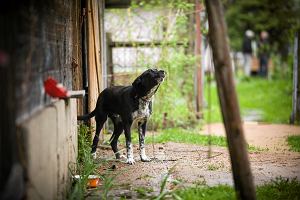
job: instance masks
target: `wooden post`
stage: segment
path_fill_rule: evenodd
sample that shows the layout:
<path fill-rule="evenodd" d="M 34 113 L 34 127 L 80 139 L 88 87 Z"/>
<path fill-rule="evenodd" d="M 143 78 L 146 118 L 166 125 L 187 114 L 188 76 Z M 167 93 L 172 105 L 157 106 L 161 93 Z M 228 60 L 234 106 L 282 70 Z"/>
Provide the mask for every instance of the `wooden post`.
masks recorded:
<path fill-rule="evenodd" d="M 226 132 L 232 168 L 235 187 L 238 199 L 249 200 L 256 199 L 252 175 L 247 151 L 247 147 L 243 132 L 243 129 L 240 114 L 237 96 L 236 94 L 234 82 L 227 35 L 227 28 L 224 19 L 223 9 L 219 0 L 205 0 L 206 8 L 208 16 L 209 28 L 209 38 L 213 53 L 213 57 L 217 82 L 219 99 Z"/>
<path fill-rule="evenodd" d="M 201 29 L 200 24 L 201 26 L 200 12 L 201 8 L 199 0 L 195 0 L 195 11 L 196 29 L 196 33 L 195 52 L 195 56 L 197 57 L 196 64 L 197 65 L 196 70 L 196 95 L 196 115 L 197 119 L 199 119 L 203 118 L 203 90 L 202 77 L 201 58 Z"/>
<path fill-rule="evenodd" d="M 299 79 L 300 75 L 300 60 L 299 62 L 300 56 L 300 47 L 299 49 L 300 41 L 300 29 L 298 29 L 297 33 L 298 37 L 297 38 L 298 42 L 297 57 L 297 77 L 298 75 L 297 84 L 297 101 L 296 105 L 297 103 L 296 110 L 296 120 L 299 124 L 300 122 L 300 77 Z"/>
<path fill-rule="evenodd" d="M 299 87 L 299 75 L 300 77 L 299 71 L 299 67 L 300 63 L 299 62 L 299 51 L 300 53 L 299 46 L 299 32 L 300 31 L 296 32 L 294 40 L 294 50 L 293 69 L 293 92 L 292 107 L 292 111 L 290 121 L 291 124 L 294 124 L 297 120 L 299 123 L 300 114 L 300 110 L 299 112 L 300 106 L 300 97 L 299 92 L 300 94 Z"/>
<path fill-rule="evenodd" d="M 100 38 L 101 32 L 99 24 L 99 20 L 104 20 L 99 18 L 99 8 L 98 3 L 103 3 L 103 1 L 88 0 L 87 3 L 87 45 L 88 77 L 88 111 L 91 112 L 95 108 L 97 100 L 102 88 L 102 79 L 103 81 L 102 72 L 102 67 L 101 58 L 100 54 L 102 53 L 101 48 L 101 42 L 103 42 Z M 91 125 L 95 127 L 95 120 L 91 118 Z M 103 140 L 103 133 L 100 136 L 100 141 Z"/>
<path fill-rule="evenodd" d="M 111 33 L 106 33 L 106 51 L 107 49 L 106 53 L 107 59 L 106 57 L 107 67 L 107 73 L 109 76 L 108 82 L 108 86 L 110 86 L 114 85 L 114 79 L 113 64 L 112 49 L 111 44 L 112 42 Z"/>

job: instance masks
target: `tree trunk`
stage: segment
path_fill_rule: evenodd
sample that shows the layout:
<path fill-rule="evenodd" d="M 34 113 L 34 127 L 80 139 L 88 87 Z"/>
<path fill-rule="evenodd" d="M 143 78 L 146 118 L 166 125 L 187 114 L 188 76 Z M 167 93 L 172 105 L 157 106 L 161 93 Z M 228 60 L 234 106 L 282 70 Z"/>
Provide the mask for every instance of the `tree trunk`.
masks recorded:
<path fill-rule="evenodd" d="M 235 187 L 238 199 L 256 199 L 255 192 L 255 188 L 253 182 L 247 150 L 247 145 L 244 136 L 240 114 L 238 101 L 235 89 L 232 67 L 227 36 L 227 28 L 224 20 L 223 9 L 219 0 L 206 0 L 205 2 L 208 15 L 209 27 L 209 38 L 212 49 L 218 90 L 219 99 L 226 132 L 232 168 Z"/>

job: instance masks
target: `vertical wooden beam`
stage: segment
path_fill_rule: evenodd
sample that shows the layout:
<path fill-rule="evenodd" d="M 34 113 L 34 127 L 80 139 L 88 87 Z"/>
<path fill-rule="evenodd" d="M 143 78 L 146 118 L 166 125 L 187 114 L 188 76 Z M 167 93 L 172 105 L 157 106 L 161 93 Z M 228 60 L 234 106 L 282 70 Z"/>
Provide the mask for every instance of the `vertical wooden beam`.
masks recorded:
<path fill-rule="evenodd" d="M 80 35 L 81 31 L 81 23 L 80 25 L 81 19 L 80 21 L 81 15 L 81 11 L 80 0 L 75 0 L 75 4 L 71 4 L 75 7 L 73 10 L 76 11 L 72 13 L 73 23 L 72 35 L 73 41 L 72 39 L 73 44 L 72 53 L 72 82 L 73 90 L 82 90 L 83 86 L 83 82 L 82 65 L 82 54 L 80 46 L 81 46 L 81 39 Z M 84 114 L 83 111 L 83 100 L 81 99 L 77 99 L 77 114 L 80 115 Z"/>
<path fill-rule="evenodd" d="M 233 174 L 234 181 L 238 199 L 248 200 L 252 200 L 256 199 L 255 190 L 247 151 L 247 147 L 245 139 L 240 115 L 239 106 L 234 83 L 232 68 L 232 64 L 230 56 L 227 33 L 227 28 L 224 19 L 223 9 L 220 0 L 205 0 L 205 3 L 208 16 L 209 28 L 209 38 L 213 53 L 213 57 L 217 82 L 219 99 L 226 132 Z"/>
<path fill-rule="evenodd" d="M 108 86 L 110 86 L 114 85 L 114 79 L 113 64 L 112 49 L 111 44 L 112 42 L 111 33 L 106 33 L 106 55 L 107 74 L 109 75 Z"/>
<path fill-rule="evenodd" d="M 294 123 L 298 121 L 299 122 L 300 115 L 299 111 L 300 107 L 299 102 L 300 104 L 299 95 L 300 91 L 299 90 L 299 52 L 299 31 L 295 33 L 294 44 L 294 50 L 293 69 L 293 90 L 292 107 L 292 111 L 290 121 L 290 123 L 294 124 Z"/>
<path fill-rule="evenodd" d="M 201 38 L 202 40 L 201 33 L 201 21 L 200 16 L 201 6 L 199 0 L 195 0 L 195 10 L 196 30 L 196 34 L 195 51 L 195 55 L 197 59 L 196 62 L 197 67 L 196 68 L 196 84 L 197 82 L 196 89 L 196 115 L 197 119 L 199 119 L 203 118 L 203 90 L 202 77 L 201 56 Z"/>
<path fill-rule="evenodd" d="M 299 124 L 300 122 L 300 60 L 299 62 L 300 56 L 300 50 L 299 46 L 300 42 L 300 29 L 298 29 L 297 33 L 298 37 L 298 39 L 297 37 L 298 41 L 297 58 L 297 78 L 298 76 L 297 81 L 297 101 L 296 116 L 296 120 Z"/>
<path fill-rule="evenodd" d="M 88 58 L 88 86 L 89 84 L 88 91 L 88 111 L 91 112 L 95 108 L 98 96 L 102 89 L 102 79 L 103 81 L 102 73 L 101 52 L 102 54 L 101 47 L 101 42 L 100 36 L 101 34 L 99 24 L 99 20 L 104 20 L 99 18 L 99 8 L 98 3 L 103 3 L 103 1 L 89 0 L 87 2 L 87 36 L 88 44 L 87 42 Z M 95 126 L 95 122 L 93 118 L 90 125 Z"/>

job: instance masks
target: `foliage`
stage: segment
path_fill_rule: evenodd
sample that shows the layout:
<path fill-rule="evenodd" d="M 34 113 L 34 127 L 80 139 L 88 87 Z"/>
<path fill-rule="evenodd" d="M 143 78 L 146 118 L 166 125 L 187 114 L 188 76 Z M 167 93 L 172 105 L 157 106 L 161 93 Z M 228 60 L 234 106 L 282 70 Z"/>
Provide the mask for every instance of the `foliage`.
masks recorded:
<path fill-rule="evenodd" d="M 300 195 L 300 184 L 298 180 L 294 179 L 287 179 L 280 177 L 279 177 L 269 183 L 263 185 L 257 188 L 257 195 L 258 199 L 265 200 L 270 200 L 299 199 Z"/>
<path fill-rule="evenodd" d="M 80 178 L 75 181 L 68 195 L 68 199 L 79 199 L 77 200 L 85 199 L 87 192 L 88 179 L 89 175 L 95 175 L 99 176 L 102 180 L 102 186 L 101 191 L 102 199 L 108 199 L 108 194 L 113 186 L 113 182 L 116 176 L 116 175 L 109 174 L 109 172 L 101 176 L 97 170 L 101 164 L 96 162 L 91 155 L 91 143 L 92 145 L 91 136 L 91 129 L 85 125 L 80 124 L 78 128 L 78 154 L 76 166 L 76 169 L 70 169 L 71 175 L 80 175 Z M 101 161 L 104 162 L 106 161 Z"/>
<path fill-rule="evenodd" d="M 293 36 L 294 31 L 299 28 L 299 24 L 300 2 L 297 0 L 284 1 L 280 0 L 246 0 L 236 1 L 224 0 L 225 11 L 225 15 L 228 26 L 228 33 L 231 40 L 231 45 L 234 50 L 240 50 L 244 34 L 247 29 L 251 29 L 257 34 L 264 30 L 269 32 L 270 36 L 270 40 L 276 50 L 287 50 L 286 47 L 290 40 Z"/>
<path fill-rule="evenodd" d="M 154 66 L 160 69 L 164 69 L 167 73 L 166 79 L 159 89 L 156 95 L 153 107 L 154 111 L 151 119 L 149 128 L 156 129 L 161 128 L 164 120 L 167 121 L 167 127 L 176 126 L 187 126 L 195 124 L 194 101 L 194 88 L 193 90 L 194 79 L 195 63 L 196 59 L 193 48 L 189 44 L 191 37 L 191 31 L 193 28 L 189 22 L 194 10 L 194 4 L 187 0 L 169 0 L 163 1 L 153 0 L 149 1 L 137 0 L 133 0 L 130 8 L 125 11 L 116 10 L 110 11 L 119 17 L 119 26 L 115 26 L 115 32 L 121 32 L 120 36 L 115 37 L 127 37 L 122 40 L 129 41 L 137 41 L 141 38 L 145 39 L 143 35 L 137 36 L 137 32 L 144 32 L 141 30 L 148 30 L 150 35 L 146 40 L 152 43 L 149 51 L 154 51 L 153 49 L 159 49 L 158 58 L 153 58 L 154 56 L 142 52 L 143 48 L 138 46 L 138 44 L 133 44 L 137 49 L 139 55 L 136 61 L 136 70 L 137 74 L 147 68 Z M 151 20 L 147 20 L 142 14 L 146 12 L 150 12 L 155 9 L 156 11 L 151 16 Z M 158 48 L 154 44 L 155 40 L 162 42 Z M 142 20 L 142 24 L 131 22 L 135 19 Z M 126 31 L 121 30 L 122 26 Z M 126 84 L 130 84 L 129 80 Z"/>
<path fill-rule="evenodd" d="M 261 121 L 273 123 L 288 123 L 291 110 L 291 100 L 292 88 L 291 81 L 287 79 L 280 79 L 268 80 L 257 78 L 252 78 L 247 80 L 239 82 L 236 86 L 241 112 L 245 116 L 249 111 L 253 110 L 257 110 L 262 112 L 262 117 Z M 218 98 L 217 93 L 216 85 L 212 84 L 211 109 L 211 121 L 216 122 L 221 121 L 221 117 Z M 207 116 L 207 109 L 205 112 L 205 116 Z"/>
<path fill-rule="evenodd" d="M 94 163 L 93 159 L 91 156 L 91 142 L 90 129 L 86 126 L 81 124 L 78 128 L 78 156 L 76 165 L 76 169 L 71 169 L 70 172 L 74 175 L 78 174 L 80 177 L 75 183 L 70 192 L 68 195 L 68 199 L 84 199 L 86 192 L 87 185 L 88 181 L 88 176 L 95 173 L 98 166 Z"/>
<path fill-rule="evenodd" d="M 295 179 L 287 179 L 279 177 L 272 181 L 261 186 L 258 186 L 256 190 L 257 200 L 269 200 L 298 199 L 300 196 L 300 182 Z M 183 199 L 188 200 L 207 200 L 236 199 L 235 193 L 233 188 L 229 186 L 225 185 L 219 185 L 212 187 L 206 186 L 198 187 L 200 186 L 195 187 L 191 187 L 180 190 L 175 191 L 178 196 Z"/>
<path fill-rule="evenodd" d="M 289 147 L 290 145 L 290 150 L 297 152 L 300 152 L 300 136 L 298 135 L 291 135 L 293 136 L 288 136 L 287 140 Z"/>

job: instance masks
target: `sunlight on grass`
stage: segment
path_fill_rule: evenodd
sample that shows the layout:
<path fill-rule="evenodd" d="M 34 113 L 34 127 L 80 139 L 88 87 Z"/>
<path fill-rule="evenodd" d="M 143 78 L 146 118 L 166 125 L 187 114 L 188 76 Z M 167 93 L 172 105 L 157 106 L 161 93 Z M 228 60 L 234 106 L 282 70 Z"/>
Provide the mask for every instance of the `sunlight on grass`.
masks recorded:
<path fill-rule="evenodd" d="M 262 121 L 266 122 L 275 123 L 288 123 L 291 111 L 291 107 L 292 88 L 291 81 L 286 79 L 270 80 L 263 79 L 257 78 L 252 78 L 247 81 L 241 81 L 236 84 L 236 88 L 239 100 L 240 108 L 242 115 L 247 115 L 247 112 L 253 110 L 262 111 Z M 215 84 L 212 84 L 211 91 L 211 122 L 218 122 L 222 121 L 217 93 L 217 89 Z M 207 99 L 207 87 L 205 90 L 205 99 Z M 205 117 L 207 117 L 207 109 L 205 112 Z"/>
<path fill-rule="evenodd" d="M 294 135 L 292 136 L 288 136 L 287 141 L 291 151 L 300 152 L 300 136 L 298 135 Z"/>

